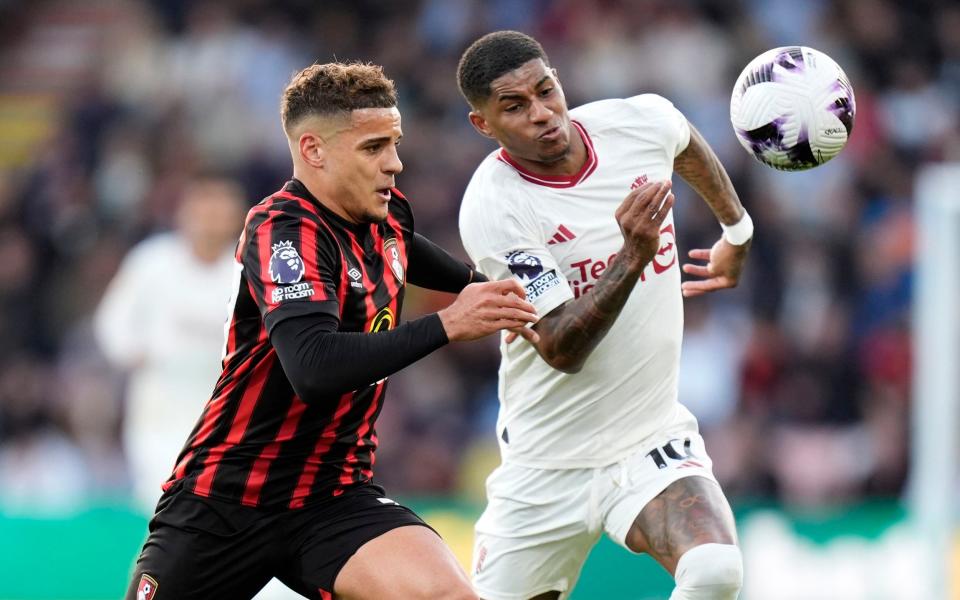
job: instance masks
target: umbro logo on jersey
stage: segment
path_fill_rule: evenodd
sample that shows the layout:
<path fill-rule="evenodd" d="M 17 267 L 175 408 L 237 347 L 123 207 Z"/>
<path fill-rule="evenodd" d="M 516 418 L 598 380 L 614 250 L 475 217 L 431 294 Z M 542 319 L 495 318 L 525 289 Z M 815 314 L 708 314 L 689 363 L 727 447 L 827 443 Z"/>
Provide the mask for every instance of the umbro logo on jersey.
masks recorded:
<path fill-rule="evenodd" d="M 548 243 L 548 245 L 563 243 L 574 239 L 578 237 L 565 226 L 561 224 Z"/>
<path fill-rule="evenodd" d="M 347 274 L 353 280 L 348 283 L 354 288 L 363 289 L 363 285 L 360 281 L 362 277 L 362 272 L 355 267 L 351 267 Z"/>

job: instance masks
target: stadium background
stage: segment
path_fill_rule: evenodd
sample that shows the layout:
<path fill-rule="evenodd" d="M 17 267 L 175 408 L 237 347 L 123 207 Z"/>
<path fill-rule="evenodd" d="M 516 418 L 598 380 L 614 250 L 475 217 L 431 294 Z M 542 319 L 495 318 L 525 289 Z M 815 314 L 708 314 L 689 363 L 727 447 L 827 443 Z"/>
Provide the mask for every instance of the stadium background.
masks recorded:
<path fill-rule="evenodd" d="M 680 397 L 698 416 L 720 479 L 738 511 L 747 569 L 744 599 L 924 598 L 924 566 L 903 500 L 908 473 L 911 395 L 911 307 L 915 251 L 914 177 L 925 164 L 960 159 L 960 4 L 930 0 L 615 0 L 233 1 L 0 1 L 0 598 L 118 598 L 144 531 L 146 517 L 132 508 L 119 434 L 123 411 L 122 377 L 105 363 L 91 335 L 91 314 L 128 248 L 149 234 L 169 228 L 178 193 L 193 174 L 214 170 L 235 176 L 253 202 L 277 188 L 291 170 L 277 114 L 277 96 L 292 72 L 316 60 L 359 59 L 381 63 L 399 86 L 405 133 L 399 186 L 414 203 L 420 231 L 462 254 L 456 227 L 459 197 L 475 165 L 493 147 L 470 129 L 454 80 L 456 61 L 467 42 L 490 30 L 513 27 L 538 36 L 558 70 L 571 106 L 605 97 L 656 91 L 672 100 L 704 134 L 726 166 L 758 229 L 745 278 L 738 289 L 687 302 Z M 394 377 L 381 421 L 377 478 L 392 494 L 421 508 L 465 560 L 469 553 L 470 524 L 482 504 L 483 478 L 497 462 L 495 438 L 497 344 L 490 340 L 448 347 Z M 789 44 L 810 45 L 842 64 L 855 88 L 858 109 L 852 141 L 838 159 L 809 173 L 779 173 L 757 164 L 737 144 L 726 116 L 732 81 L 749 59 L 767 48 Z M 593 554 L 575 598 L 667 598 L 670 577 L 604 541 Z M 680 184 L 676 209 L 681 252 L 713 242 L 720 230 L 702 202 Z M 450 298 L 409 290 L 406 317 L 437 309 Z"/>

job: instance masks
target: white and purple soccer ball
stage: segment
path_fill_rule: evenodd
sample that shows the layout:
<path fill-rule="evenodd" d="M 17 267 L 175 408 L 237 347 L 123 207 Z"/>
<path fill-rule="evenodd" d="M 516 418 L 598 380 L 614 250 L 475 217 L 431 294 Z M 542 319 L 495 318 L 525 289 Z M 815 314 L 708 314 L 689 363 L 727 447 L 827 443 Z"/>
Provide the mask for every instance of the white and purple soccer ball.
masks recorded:
<path fill-rule="evenodd" d="M 836 156 L 847 142 L 852 131 L 855 113 L 854 91 L 844 71 L 827 55 L 806 46 L 790 46 L 772 49 L 760 55 L 750 62 L 738 77 L 731 96 L 730 111 L 732 125 L 742 146 L 762 163 L 777 169 L 790 171 L 805 170 L 821 165 Z"/>

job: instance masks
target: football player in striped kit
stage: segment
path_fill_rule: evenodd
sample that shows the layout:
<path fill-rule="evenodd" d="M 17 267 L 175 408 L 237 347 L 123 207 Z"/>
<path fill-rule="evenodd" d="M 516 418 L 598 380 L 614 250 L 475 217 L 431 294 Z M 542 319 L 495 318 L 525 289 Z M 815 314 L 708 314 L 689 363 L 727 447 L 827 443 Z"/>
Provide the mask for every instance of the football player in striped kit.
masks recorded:
<path fill-rule="evenodd" d="M 415 232 L 411 205 L 394 186 L 402 167 L 396 148 L 403 133 L 393 83 L 374 65 L 333 63 L 308 67 L 296 75 L 283 93 L 281 115 L 294 163 L 293 179 L 249 211 L 237 248 L 232 302 L 226 332 L 222 373 L 166 484 L 127 594 L 127 599 L 249 599 L 274 576 L 302 596 L 314 599 L 467 599 L 476 597 L 450 550 L 413 512 L 390 499 L 372 481 L 377 438 L 375 422 L 384 402 L 388 376 L 449 342 L 471 340 L 511 327 L 533 341 L 537 335 L 522 328 L 538 318 L 517 281 L 489 282 Z M 399 323 L 406 284 L 459 294 L 451 306 L 416 320 Z"/>

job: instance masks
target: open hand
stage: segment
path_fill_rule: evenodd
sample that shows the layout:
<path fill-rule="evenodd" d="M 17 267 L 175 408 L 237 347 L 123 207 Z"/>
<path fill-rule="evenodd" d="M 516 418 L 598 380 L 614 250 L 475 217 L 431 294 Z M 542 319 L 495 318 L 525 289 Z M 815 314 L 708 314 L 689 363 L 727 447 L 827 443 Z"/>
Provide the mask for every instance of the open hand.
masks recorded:
<path fill-rule="evenodd" d="M 693 263 L 685 263 L 682 268 L 685 273 L 703 279 L 686 281 L 681 284 L 683 297 L 692 297 L 699 296 L 705 293 L 734 287 L 738 284 L 743 266 L 750 246 L 750 242 L 737 246 L 731 244 L 721 237 L 710 250 L 704 249 L 694 249 L 689 251 L 689 258 L 700 261 L 707 261 L 705 265 Z"/>

